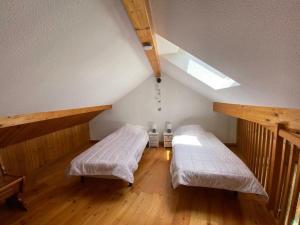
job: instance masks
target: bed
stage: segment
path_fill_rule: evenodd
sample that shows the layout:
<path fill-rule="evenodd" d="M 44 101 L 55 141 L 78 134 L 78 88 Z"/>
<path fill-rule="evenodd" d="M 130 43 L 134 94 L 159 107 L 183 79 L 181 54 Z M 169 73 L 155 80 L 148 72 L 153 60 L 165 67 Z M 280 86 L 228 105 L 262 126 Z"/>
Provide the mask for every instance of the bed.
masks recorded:
<path fill-rule="evenodd" d="M 145 129 L 141 127 L 127 124 L 111 134 L 79 155 L 71 161 L 69 175 L 78 176 L 88 176 L 104 178 L 115 178 L 123 180 L 131 184 L 134 182 L 134 173 L 137 169 L 144 150 L 148 142 L 148 135 Z"/>
<path fill-rule="evenodd" d="M 174 133 L 174 137 L 172 142 L 173 154 L 170 169 L 173 188 L 180 186 L 178 185 L 206 187 L 248 193 L 252 193 L 268 197 L 266 192 L 262 186 L 247 166 L 230 150 L 211 133 L 207 132 L 199 125 L 189 125 L 178 128 Z"/>

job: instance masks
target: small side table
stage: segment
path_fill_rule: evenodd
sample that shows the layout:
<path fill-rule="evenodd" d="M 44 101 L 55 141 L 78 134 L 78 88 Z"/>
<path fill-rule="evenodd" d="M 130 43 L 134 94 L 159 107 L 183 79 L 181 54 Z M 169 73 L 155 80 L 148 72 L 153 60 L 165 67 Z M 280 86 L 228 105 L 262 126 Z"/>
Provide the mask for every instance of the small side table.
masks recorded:
<path fill-rule="evenodd" d="M 159 134 L 158 132 L 154 133 L 153 132 L 149 132 L 149 148 L 153 147 L 157 147 L 158 149 L 159 145 Z"/>
<path fill-rule="evenodd" d="M 172 146 L 173 133 L 164 132 L 163 136 L 164 138 L 164 147 L 167 148 L 171 148 Z"/>

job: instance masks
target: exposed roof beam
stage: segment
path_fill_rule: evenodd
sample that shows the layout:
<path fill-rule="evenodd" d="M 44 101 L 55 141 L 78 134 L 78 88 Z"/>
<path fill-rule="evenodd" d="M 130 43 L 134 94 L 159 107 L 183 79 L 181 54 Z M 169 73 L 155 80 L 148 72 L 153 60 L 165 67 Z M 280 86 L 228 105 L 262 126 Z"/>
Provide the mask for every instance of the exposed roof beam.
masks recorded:
<path fill-rule="evenodd" d="M 225 103 L 213 102 L 213 111 L 218 112 L 234 117 L 259 123 L 266 125 L 274 125 L 280 123 L 285 124 L 286 128 L 296 132 L 300 132 L 300 109 L 299 109 L 272 107 L 255 106 L 247 105 L 229 104 Z"/>
<path fill-rule="evenodd" d="M 156 44 L 155 39 L 153 35 L 152 29 L 151 14 L 148 0 L 123 0 L 124 5 L 128 15 L 134 28 L 139 39 L 143 46 L 144 43 L 149 43 L 154 47 L 150 50 L 145 50 L 145 52 L 148 58 L 154 73 L 155 77 L 160 77 L 160 69 L 159 58 L 157 52 Z"/>

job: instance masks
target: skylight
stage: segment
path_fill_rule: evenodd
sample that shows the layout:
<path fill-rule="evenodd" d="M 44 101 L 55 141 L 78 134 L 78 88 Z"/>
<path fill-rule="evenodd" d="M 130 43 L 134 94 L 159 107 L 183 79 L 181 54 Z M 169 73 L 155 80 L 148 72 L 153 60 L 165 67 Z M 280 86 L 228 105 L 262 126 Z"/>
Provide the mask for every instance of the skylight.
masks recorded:
<path fill-rule="evenodd" d="M 214 89 L 217 90 L 231 87 L 240 85 L 238 83 L 205 63 L 201 61 L 202 62 L 197 62 L 193 59 L 189 59 L 187 70 L 187 73 Z"/>
<path fill-rule="evenodd" d="M 223 89 L 241 85 L 235 81 L 221 72 L 187 52 L 171 42 L 158 35 L 157 34 L 158 51 L 161 57 L 163 57 L 173 64 L 185 71 L 188 74 L 198 80 L 207 85 L 211 88 L 215 90 Z"/>

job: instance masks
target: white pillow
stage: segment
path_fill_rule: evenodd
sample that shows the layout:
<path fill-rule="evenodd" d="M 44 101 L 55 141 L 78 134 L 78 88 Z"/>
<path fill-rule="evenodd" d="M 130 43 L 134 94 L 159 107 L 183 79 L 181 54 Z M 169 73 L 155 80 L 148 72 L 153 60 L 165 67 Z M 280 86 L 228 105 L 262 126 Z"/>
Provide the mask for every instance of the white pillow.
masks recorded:
<path fill-rule="evenodd" d="M 187 125 L 181 126 L 176 129 L 174 133 L 174 135 L 192 135 L 196 133 L 200 133 L 198 134 L 204 133 L 206 132 L 201 125 L 197 124 L 193 124 L 191 125 Z"/>

